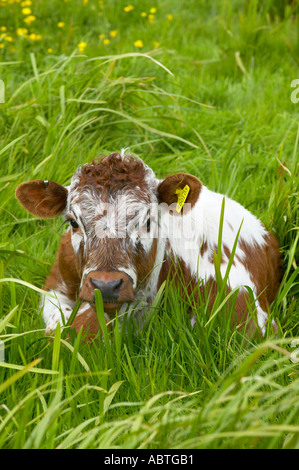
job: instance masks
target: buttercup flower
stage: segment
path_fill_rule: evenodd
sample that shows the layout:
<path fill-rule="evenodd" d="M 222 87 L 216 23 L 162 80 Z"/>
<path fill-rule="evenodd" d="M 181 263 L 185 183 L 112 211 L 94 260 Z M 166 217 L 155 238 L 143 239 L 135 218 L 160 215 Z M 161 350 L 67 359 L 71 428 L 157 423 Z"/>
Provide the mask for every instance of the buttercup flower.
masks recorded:
<path fill-rule="evenodd" d="M 143 41 L 141 40 L 137 40 L 134 42 L 134 46 L 140 48 L 144 47 Z"/>
<path fill-rule="evenodd" d="M 153 43 L 154 47 L 159 47 L 160 43 L 158 41 L 154 41 Z"/>
<path fill-rule="evenodd" d="M 0 43 L 0 49 L 4 49 L 5 45 L 2 43 Z"/>
<path fill-rule="evenodd" d="M 116 30 L 111 30 L 113 31 L 109 31 L 111 32 L 109 33 L 112 38 L 116 37 L 118 33 L 118 31 Z"/>
<path fill-rule="evenodd" d="M 29 25 L 36 20 L 36 17 L 32 15 L 27 16 L 25 19 L 24 17 L 24 22 L 28 25 Z"/>
<path fill-rule="evenodd" d="M 147 13 L 146 12 L 142 12 L 141 14 L 141 18 L 142 16 L 143 18 L 147 16 Z"/>
<path fill-rule="evenodd" d="M 153 14 L 149 14 L 148 17 L 148 19 L 149 23 L 153 24 L 155 19 L 155 16 Z"/>
<path fill-rule="evenodd" d="M 6 26 L 2 26 L 0 29 L 0 31 L 4 32 L 8 29 L 7 28 Z"/>
<path fill-rule="evenodd" d="M 110 43 L 110 39 L 104 39 L 103 42 L 104 45 L 109 45 Z"/>
<path fill-rule="evenodd" d="M 126 12 L 129 12 L 133 10 L 135 8 L 133 6 L 129 4 L 130 5 L 125 6 L 123 10 Z"/>
<path fill-rule="evenodd" d="M 61 21 L 62 22 L 58 22 L 57 26 L 60 28 L 63 28 L 65 25 L 65 23 Z"/>
<path fill-rule="evenodd" d="M 5 35 L 4 40 L 8 42 L 13 42 L 13 40 L 12 36 L 6 36 Z"/>
<path fill-rule="evenodd" d="M 98 37 L 100 38 L 98 39 L 103 39 L 107 36 L 103 33 L 102 33 L 101 34 L 100 33 Z"/>
<path fill-rule="evenodd" d="M 171 14 L 167 14 L 167 18 L 169 21 L 173 20 L 173 15 Z"/>
<path fill-rule="evenodd" d="M 28 29 L 27 28 L 23 28 L 19 27 L 21 28 L 17 28 L 16 32 L 18 36 L 23 36 L 27 34 L 28 33 Z"/>
<path fill-rule="evenodd" d="M 84 50 L 87 45 L 87 43 L 85 42 L 81 42 L 78 44 L 78 48 L 80 52 L 84 52 Z"/>
<path fill-rule="evenodd" d="M 52 48 L 48 48 L 48 53 L 53 53 L 53 49 Z"/>
<path fill-rule="evenodd" d="M 151 14 L 155 14 L 157 10 L 157 8 L 153 7 L 155 8 L 151 8 L 150 11 Z"/>
<path fill-rule="evenodd" d="M 29 39 L 33 41 L 40 40 L 42 39 L 42 35 L 34 33 L 32 33 L 28 36 L 28 40 Z"/>
<path fill-rule="evenodd" d="M 22 7 L 31 6 L 32 4 L 33 3 L 29 0 L 26 0 L 22 2 L 21 5 Z"/>
<path fill-rule="evenodd" d="M 30 8 L 23 8 L 22 11 L 23 15 L 30 15 L 32 12 Z"/>

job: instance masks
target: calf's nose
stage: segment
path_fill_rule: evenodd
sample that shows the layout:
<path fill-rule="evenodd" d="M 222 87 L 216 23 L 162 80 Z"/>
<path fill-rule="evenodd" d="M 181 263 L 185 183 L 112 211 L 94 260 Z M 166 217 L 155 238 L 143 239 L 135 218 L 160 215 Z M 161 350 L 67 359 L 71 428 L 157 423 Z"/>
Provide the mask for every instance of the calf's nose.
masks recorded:
<path fill-rule="evenodd" d="M 133 282 L 130 276 L 121 271 L 92 271 L 87 276 L 83 284 L 80 294 L 80 298 L 89 302 L 94 302 L 94 290 L 97 289 L 101 291 L 103 302 L 107 304 L 110 303 L 119 303 L 130 302 L 134 300 L 134 293 Z"/>
<path fill-rule="evenodd" d="M 94 287 L 95 288 L 100 290 L 103 298 L 104 303 L 105 302 L 117 302 L 123 281 L 123 279 L 118 279 L 105 282 L 99 279 L 96 279 L 91 277 L 90 282 Z"/>

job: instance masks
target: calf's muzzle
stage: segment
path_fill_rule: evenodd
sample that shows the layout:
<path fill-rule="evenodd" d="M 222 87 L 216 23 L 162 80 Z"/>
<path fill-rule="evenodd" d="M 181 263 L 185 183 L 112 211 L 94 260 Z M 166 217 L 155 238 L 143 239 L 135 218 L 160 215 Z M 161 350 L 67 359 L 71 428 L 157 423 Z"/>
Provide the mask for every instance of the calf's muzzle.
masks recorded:
<path fill-rule="evenodd" d="M 91 271 L 86 277 L 80 294 L 80 298 L 89 302 L 94 302 L 94 290 L 98 288 L 101 292 L 104 304 L 115 305 L 133 301 L 134 299 L 133 281 L 126 273 L 119 271 L 114 271 L 110 272 L 106 271 Z"/>

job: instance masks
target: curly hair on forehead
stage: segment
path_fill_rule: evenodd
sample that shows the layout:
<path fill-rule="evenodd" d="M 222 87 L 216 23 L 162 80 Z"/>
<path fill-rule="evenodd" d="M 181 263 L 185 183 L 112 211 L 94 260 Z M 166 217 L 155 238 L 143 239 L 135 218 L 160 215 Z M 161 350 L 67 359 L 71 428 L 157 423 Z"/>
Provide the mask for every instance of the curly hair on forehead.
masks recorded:
<path fill-rule="evenodd" d="M 130 155 L 123 156 L 119 153 L 112 153 L 111 155 L 96 158 L 92 162 L 81 167 L 77 174 L 79 178 L 78 186 L 91 186 L 97 189 L 106 189 L 110 194 L 123 189 L 133 189 L 137 187 L 147 190 L 147 185 L 145 180 L 146 174 L 146 167 L 142 161 Z"/>

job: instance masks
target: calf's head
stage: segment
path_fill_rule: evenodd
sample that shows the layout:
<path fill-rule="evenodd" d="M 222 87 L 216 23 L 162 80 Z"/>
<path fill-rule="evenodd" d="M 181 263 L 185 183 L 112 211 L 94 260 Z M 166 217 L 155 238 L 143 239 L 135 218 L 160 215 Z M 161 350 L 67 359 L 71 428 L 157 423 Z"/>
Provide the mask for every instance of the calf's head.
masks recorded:
<path fill-rule="evenodd" d="M 190 209 L 197 201 L 201 188 L 201 183 L 196 177 L 182 173 L 170 176 L 162 181 L 157 179 L 151 169 L 136 157 L 115 153 L 106 157 L 98 159 L 80 168 L 73 177 L 69 187 L 64 187 L 51 181 L 36 180 L 20 184 L 16 191 L 16 197 L 27 211 L 40 218 L 47 218 L 63 215 L 70 225 L 72 246 L 75 254 L 77 271 L 81 279 L 80 298 L 93 304 L 94 300 L 94 290 L 99 289 L 102 294 L 105 311 L 112 314 L 124 303 L 133 301 L 137 287 L 143 283 L 155 267 L 155 262 L 159 241 L 159 217 L 161 217 L 161 205 L 164 212 L 177 203 L 178 191 L 188 185 L 190 189 L 185 202 Z M 184 208 L 179 214 L 174 211 L 172 213 L 179 217 L 184 216 Z"/>

